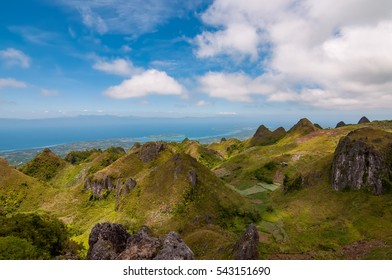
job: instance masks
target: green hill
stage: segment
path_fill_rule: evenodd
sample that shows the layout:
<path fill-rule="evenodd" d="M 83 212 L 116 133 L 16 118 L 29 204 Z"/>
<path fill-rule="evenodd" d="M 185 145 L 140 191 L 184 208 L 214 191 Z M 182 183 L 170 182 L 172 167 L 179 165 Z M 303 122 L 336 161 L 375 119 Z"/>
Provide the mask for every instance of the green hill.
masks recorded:
<path fill-rule="evenodd" d="M 392 193 L 386 192 L 375 195 L 364 188 L 358 190 L 354 188 L 337 191 L 333 188 L 331 172 L 338 144 L 347 136 L 351 140 L 345 149 L 350 149 L 354 142 L 363 142 L 364 164 L 369 154 L 365 151 L 374 150 L 386 163 L 381 170 L 389 170 L 388 159 L 392 150 L 391 141 L 392 121 L 380 121 L 344 126 L 334 129 L 320 129 L 306 119 L 302 119 L 286 133 L 272 142 L 254 142 L 257 133 L 249 140 L 224 139 L 220 142 L 203 145 L 196 141 L 185 140 L 181 143 L 153 142 L 135 145 L 128 151 L 116 148 L 69 153 L 64 160 L 47 149 L 22 168 L 23 173 L 12 167 L 4 160 L 0 160 L 0 214 L 13 215 L 26 212 L 53 215 L 65 223 L 74 241 L 83 243 L 88 249 L 88 237 L 95 224 L 106 222 L 121 223 L 130 233 L 134 233 L 143 225 L 148 226 L 156 236 L 161 236 L 170 231 L 177 231 L 199 259 L 233 259 L 233 247 L 249 223 L 255 223 L 259 234 L 259 254 L 261 258 L 276 259 L 392 259 L 392 203 Z M 25 248 L 34 249 L 35 244 L 24 241 Z M 262 135 L 274 133 L 261 126 Z M 3 239 L 3 244 L 15 244 L 15 240 Z M 33 253 L 25 256 L 35 258 Z"/>
<path fill-rule="evenodd" d="M 41 182 L 36 179 L 22 173 L 8 164 L 6 160 L 0 158 L 0 214 L 11 214 L 20 211 L 26 211 L 39 210 L 40 206 L 43 201 L 41 197 L 51 193 L 52 192 L 51 188 L 46 186 Z"/>
<path fill-rule="evenodd" d="M 48 181 L 57 175 L 60 171 L 62 169 L 67 165 L 66 161 L 61 158 L 52 152 L 50 149 L 46 148 L 33 159 L 29 162 L 24 165 L 20 170 L 27 175 L 44 181 Z"/>

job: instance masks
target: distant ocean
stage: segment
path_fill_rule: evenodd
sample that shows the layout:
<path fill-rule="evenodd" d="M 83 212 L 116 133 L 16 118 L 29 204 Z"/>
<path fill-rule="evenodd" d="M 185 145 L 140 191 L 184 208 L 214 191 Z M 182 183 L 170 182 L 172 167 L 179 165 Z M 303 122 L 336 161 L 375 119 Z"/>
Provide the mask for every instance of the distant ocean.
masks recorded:
<path fill-rule="evenodd" d="M 242 120 L 238 120 L 234 118 L 216 118 L 212 119 L 202 118 L 161 119 L 157 118 L 139 118 L 129 117 L 123 118 L 117 117 L 108 116 L 104 117 L 84 117 L 32 120 L 0 119 L 0 152 L 24 150 L 37 148 L 48 147 L 77 142 L 89 142 L 100 141 L 110 139 L 128 139 L 128 141 L 140 142 L 155 141 L 181 141 L 185 138 L 200 140 L 218 137 L 223 137 L 240 136 L 247 137 L 257 128 L 258 122 L 254 122 Z"/>

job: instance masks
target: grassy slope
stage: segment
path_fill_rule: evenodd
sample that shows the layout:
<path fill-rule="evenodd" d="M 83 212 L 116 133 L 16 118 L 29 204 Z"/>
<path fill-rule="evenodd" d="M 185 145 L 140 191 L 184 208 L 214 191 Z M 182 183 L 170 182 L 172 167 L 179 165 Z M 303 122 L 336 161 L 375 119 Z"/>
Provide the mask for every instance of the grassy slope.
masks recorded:
<path fill-rule="evenodd" d="M 263 257 L 273 257 L 279 254 L 297 254 L 319 258 L 344 258 L 340 248 L 355 241 L 376 239 L 391 245 L 392 208 L 391 195 L 377 197 L 361 192 L 336 192 L 331 189 L 328 181 L 333 152 L 340 138 L 356 128 L 370 126 L 392 131 L 392 122 L 376 122 L 371 124 L 348 126 L 332 130 L 320 130 L 307 135 L 290 133 L 274 145 L 255 147 L 244 150 L 240 143 L 229 140 L 209 145 L 209 149 L 216 150 L 229 159 L 213 169 L 217 171 L 224 169 L 222 177 L 228 185 L 226 186 L 205 167 L 181 153 L 179 163 L 173 160 L 174 153 L 185 151 L 186 145 L 172 143 L 154 162 L 143 163 L 133 153 L 135 148 L 107 167 L 102 166 L 103 154 L 96 154 L 84 162 L 73 165 L 66 165 L 50 182 L 44 183 L 25 175 L 1 161 L 0 175 L 1 181 L 0 194 L 3 200 L 14 200 L 6 204 L 10 211 L 44 211 L 52 213 L 67 223 L 73 230 L 76 240 L 84 242 L 86 249 L 89 232 L 96 223 L 108 221 L 123 223 L 132 232 L 145 223 L 159 235 L 171 230 L 178 230 L 199 259 L 225 259 L 231 256 L 230 248 L 248 223 L 252 221 L 253 207 L 257 209 L 263 218 L 257 224 L 262 240 L 260 251 Z M 278 168 L 281 173 L 293 175 L 299 172 L 309 175 L 308 182 L 311 187 L 285 194 L 278 190 L 274 192 L 265 191 L 251 194 L 246 198 L 230 190 L 230 188 L 246 190 L 260 183 L 254 176 L 254 171 L 271 161 L 287 162 L 288 166 Z M 116 198 L 113 191 L 106 199 L 90 201 L 90 192 L 83 189 L 84 180 L 93 166 L 100 170 L 94 176 L 114 175 L 118 177 L 130 176 L 137 179 L 137 186 L 129 195 L 121 199 L 120 211 L 115 211 Z M 392 250 L 388 247 L 373 249 L 365 258 L 392 258 Z M 192 169 L 197 173 L 197 185 L 192 192 L 188 172 Z M 224 153 L 233 144 L 240 146 L 231 154 Z M 249 204 L 249 199 L 253 201 L 253 206 Z"/>
<path fill-rule="evenodd" d="M 9 165 L 4 159 L 0 159 L 0 176 L 1 180 L 0 187 L 0 209 L 3 213 L 8 214 L 18 211 L 22 212 L 35 211 L 40 211 L 41 209 L 40 204 L 54 193 L 54 189 L 48 185 L 24 174 Z"/>
<path fill-rule="evenodd" d="M 89 201 L 90 191 L 84 190 L 83 179 L 78 180 L 74 178 L 84 178 L 91 162 L 86 162 L 66 167 L 52 182 L 56 187 L 41 207 L 46 211 L 54 214 L 69 225 L 73 229 L 76 241 L 84 243 L 86 248 L 89 233 L 96 223 L 108 221 L 122 223 L 132 232 L 136 231 L 141 225 L 148 225 L 158 236 L 173 230 L 180 232 L 185 239 L 192 245 L 198 258 L 229 258 L 231 253 L 229 248 L 246 225 L 256 218 L 248 199 L 229 189 L 204 166 L 187 155 L 180 153 L 176 161 L 174 155 L 179 146 L 168 146 L 153 162 L 144 163 L 131 151 L 107 167 L 96 173 L 93 177 L 104 177 L 109 175 L 113 178 L 122 178 L 131 177 L 136 179 L 137 185 L 131 193 L 121 198 L 119 211 L 115 211 L 116 199 L 114 190 L 106 199 Z M 189 180 L 189 170 L 195 170 L 197 182 L 193 188 Z M 216 240 L 206 250 L 201 244 L 209 243 L 212 239 Z M 75 185 L 69 186 L 69 177 Z"/>
<path fill-rule="evenodd" d="M 274 257 L 278 254 L 287 254 L 297 258 L 303 257 L 308 258 L 346 258 L 340 247 L 361 240 L 381 240 L 388 246 L 392 246 L 392 233 L 390 229 L 392 225 L 392 195 L 376 196 L 362 192 L 336 192 L 331 189 L 329 179 L 333 153 L 340 138 L 355 129 L 367 126 L 383 129 L 388 131 L 392 130 L 392 122 L 376 122 L 368 124 L 348 126 L 332 130 L 321 130 L 305 135 L 301 133 L 293 133 L 288 135 L 276 144 L 271 146 L 251 148 L 220 165 L 216 169 L 226 169 L 228 175 L 223 177 L 227 182 L 242 190 L 252 187 L 256 182 L 251 172 L 271 160 L 288 162 L 288 166 L 281 171 L 292 176 L 298 173 L 303 174 L 307 179 L 308 188 L 286 194 L 280 191 L 269 193 L 261 193 L 250 196 L 263 202 L 258 206 L 263 214 L 258 227 L 265 240 L 261 250 L 264 257 Z M 375 249 L 363 257 L 378 258 L 392 258 L 392 250 L 387 247 Z"/>

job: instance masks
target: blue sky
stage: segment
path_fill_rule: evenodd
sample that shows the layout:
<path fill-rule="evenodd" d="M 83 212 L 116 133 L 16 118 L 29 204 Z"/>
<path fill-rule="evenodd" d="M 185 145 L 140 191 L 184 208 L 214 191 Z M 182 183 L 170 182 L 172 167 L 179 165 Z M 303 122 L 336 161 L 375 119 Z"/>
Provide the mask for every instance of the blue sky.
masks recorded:
<path fill-rule="evenodd" d="M 327 119 L 353 121 L 366 114 L 370 119 L 391 119 L 392 100 L 392 2 L 384 0 L 342 0 L 337 2 L 324 0 L 280 0 L 276 1 L 258 0 L 241 1 L 229 0 L 188 1 L 172 0 L 11 0 L 2 1 L 0 16 L 0 118 L 38 118 L 83 115 L 155 116 L 166 117 L 233 115 L 240 117 L 272 119 L 308 117 L 320 121 Z"/>

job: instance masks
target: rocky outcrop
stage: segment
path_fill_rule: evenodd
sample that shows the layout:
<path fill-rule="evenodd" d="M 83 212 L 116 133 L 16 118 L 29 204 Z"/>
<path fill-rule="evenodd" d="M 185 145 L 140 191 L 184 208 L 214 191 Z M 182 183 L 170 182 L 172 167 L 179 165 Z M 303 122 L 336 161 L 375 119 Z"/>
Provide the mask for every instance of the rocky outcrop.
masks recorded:
<path fill-rule="evenodd" d="M 335 151 L 332 168 L 332 187 L 336 190 L 354 190 L 365 189 L 370 191 L 377 195 L 385 193 L 391 188 L 392 170 L 391 162 L 392 146 L 392 134 L 386 132 L 368 128 L 363 128 L 351 132 L 348 136 L 341 138 Z"/>
<path fill-rule="evenodd" d="M 165 144 L 161 142 L 149 142 L 151 143 L 147 143 L 140 147 L 140 149 L 134 153 L 140 158 L 142 162 L 146 163 L 154 160 L 158 157 L 159 153 L 165 149 Z"/>
<path fill-rule="evenodd" d="M 162 248 L 154 259 L 157 260 L 194 260 L 194 254 L 190 249 L 183 241 L 179 235 L 175 232 L 171 232 L 166 235 L 162 240 L 161 238 Z"/>
<path fill-rule="evenodd" d="M 335 128 L 337 128 L 346 126 L 345 122 L 341 121 L 337 123 Z"/>
<path fill-rule="evenodd" d="M 127 241 L 131 236 L 125 229 L 121 224 L 105 223 L 95 225 L 90 234 L 89 239 L 89 249 L 87 255 L 87 259 L 92 260 L 113 260 L 117 258 L 119 254 L 125 250 L 127 246 Z"/>
<path fill-rule="evenodd" d="M 190 183 L 193 188 L 196 185 L 197 181 L 197 177 L 196 173 L 194 169 L 193 169 L 188 172 L 189 180 Z"/>
<path fill-rule="evenodd" d="M 254 224 L 250 224 L 237 242 L 234 248 L 234 259 L 239 260 L 257 260 L 259 257 L 258 251 L 259 239 L 259 235 L 256 227 Z"/>
<path fill-rule="evenodd" d="M 368 123 L 371 121 L 365 116 L 364 116 L 359 120 L 358 124 L 361 124 Z"/>
<path fill-rule="evenodd" d="M 105 176 L 101 178 L 88 177 L 85 182 L 84 188 L 87 190 L 91 190 L 93 198 L 99 199 L 104 198 L 107 193 L 113 190 L 116 190 L 116 196 L 117 200 L 122 196 L 126 195 L 134 189 L 137 183 L 135 179 L 131 178 L 121 179 L 123 178 L 114 179 L 109 176 Z"/>
<path fill-rule="evenodd" d="M 171 232 L 162 238 L 157 238 L 150 235 L 150 230 L 146 227 L 141 227 L 135 235 L 129 235 L 121 224 L 105 223 L 103 224 L 97 224 L 93 229 L 89 238 L 89 247 L 87 258 L 91 260 L 115 260 L 123 260 L 194 260 L 194 254 L 176 232 Z"/>
<path fill-rule="evenodd" d="M 261 125 L 257 130 L 253 136 L 250 141 L 251 146 L 262 145 L 270 145 L 275 143 L 279 140 L 285 136 L 286 132 L 284 128 L 280 127 L 273 131 L 274 132 L 271 131 L 263 125 Z"/>
<path fill-rule="evenodd" d="M 127 241 L 127 245 L 125 249 L 122 253 L 117 256 L 117 259 L 128 260 L 150 260 L 155 258 L 159 252 L 162 246 L 160 239 L 150 236 L 150 230 L 146 227 L 141 227 L 137 233 L 129 237 Z"/>
<path fill-rule="evenodd" d="M 87 190 L 91 190 L 92 194 L 95 198 L 103 198 L 105 191 L 112 191 L 115 187 L 115 185 L 113 185 L 112 180 L 109 175 L 99 179 L 93 179 L 92 177 L 88 177 L 85 182 L 84 188 Z"/>

